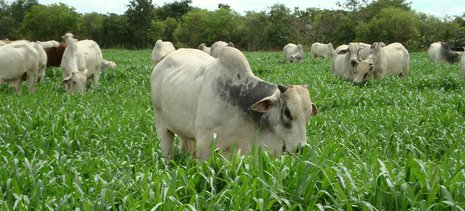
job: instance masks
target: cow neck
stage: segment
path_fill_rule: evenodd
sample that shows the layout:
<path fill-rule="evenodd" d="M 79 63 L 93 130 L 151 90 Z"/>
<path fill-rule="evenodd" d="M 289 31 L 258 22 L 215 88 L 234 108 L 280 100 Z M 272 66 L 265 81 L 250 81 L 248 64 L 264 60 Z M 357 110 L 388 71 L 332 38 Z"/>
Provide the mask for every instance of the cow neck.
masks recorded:
<path fill-rule="evenodd" d="M 237 74 L 235 78 L 219 79 L 216 84 L 218 93 L 221 99 L 235 108 L 242 114 L 244 118 L 250 121 L 261 129 L 264 130 L 272 130 L 273 126 L 270 124 L 269 113 L 258 112 L 250 109 L 251 106 L 264 98 L 272 95 L 278 91 L 277 85 L 261 80 L 253 75 L 243 74 Z"/>

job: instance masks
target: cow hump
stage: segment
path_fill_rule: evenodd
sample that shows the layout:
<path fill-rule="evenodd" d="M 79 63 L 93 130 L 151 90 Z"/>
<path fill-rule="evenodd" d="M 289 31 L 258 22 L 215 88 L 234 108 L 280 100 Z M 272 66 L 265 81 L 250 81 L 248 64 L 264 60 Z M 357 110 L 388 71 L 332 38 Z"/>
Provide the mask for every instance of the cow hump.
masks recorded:
<path fill-rule="evenodd" d="M 245 74 L 249 73 L 252 74 L 252 72 L 249 64 L 246 58 L 243 54 L 242 52 L 235 48 L 231 47 L 225 47 L 221 52 L 218 58 L 219 62 L 224 66 L 226 70 L 233 74 Z"/>

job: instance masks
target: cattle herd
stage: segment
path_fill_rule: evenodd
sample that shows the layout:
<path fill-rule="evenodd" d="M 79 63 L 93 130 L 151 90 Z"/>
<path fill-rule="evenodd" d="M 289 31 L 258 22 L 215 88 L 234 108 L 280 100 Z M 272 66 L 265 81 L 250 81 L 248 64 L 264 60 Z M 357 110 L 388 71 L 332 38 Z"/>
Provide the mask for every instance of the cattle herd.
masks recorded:
<path fill-rule="evenodd" d="M 306 142 L 306 128 L 308 118 L 317 115 L 317 107 L 312 103 L 307 85 L 279 85 L 270 83 L 255 76 L 244 54 L 230 42 L 217 41 L 210 47 L 203 43 L 196 49 L 176 49 L 171 42 L 157 40 L 152 51 L 151 61 L 154 67 L 150 78 L 152 102 L 157 133 L 163 155 L 168 158 L 174 157 L 173 143 L 176 134 L 180 139 L 180 151 L 185 151 L 193 156 L 205 161 L 210 155 L 210 146 L 213 142 L 226 156 L 234 150 L 246 153 L 257 147 L 276 155 L 280 155 L 285 152 L 293 152 Z M 21 90 L 22 82 L 28 80 L 29 92 L 34 92 L 36 83 L 44 79 L 46 66 L 62 67 L 64 89 L 69 93 L 84 93 L 86 89 L 87 79 L 92 78 L 92 87 L 97 87 L 100 74 L 107 68 L 115 69 L 116 64 L 103 58 L 99 45 L 91 40 L 77 40 L 72 33 L 65 33 L 62 42 L 52 41 L 40 42 L 0 40 L 0 82 L 9 82 L 17 91 Z M 376 42 L 371 45 L 359 42 L 353 42 L 334 49 L 332 44 L 314 43 L 311 47 L 311 55 L 316 58 L 331 58 L 331 72 L 336 75 L 357 85 L 371 79 L 379 79 L 387 75 L 394 75 L 405 78 L 409 75 L 409 51 L 401 44 Z M 460 62 L 461 71 L 465 79 L 465 54 L 450 49 L 446 43 L 438 42 L 432 44 L 428 50 L 428 57 L 433 61 L 442 61 L 450 64 Z M 283 58 L 284 62 L 299 63 L 305 59 L 303 45 L 290 43 L 283 47 Z"/>
<path fill-rule="evenodd" d="M 64 42 L 60 42 L 52 40 L 43 42 L 41 41 L 32 42 L 24 40 L 13 41 L 5 40 L 0 40 L 0 82 L 9 82 L 18 92 L 21 91 L 22 82 L 28 80 L 29 92 L 35 92 L 36 87 L 36 83 L 42 81 L 45 75 L 45 70 L 47 66 L 61 67 L 63 71 L 63 85 L 68 93 L 78 92 L 83 93 L 86 88 L 87 79 L 92 77 L 94 87 L 98 86 L 98 82 L 101 72 L 108 68 L 116 69 L 116 64 L 103 58 L 101 50 L 98 44 L 92 40 L 77 40 L 72 33 L 67 33 L 63 36 Z"/>

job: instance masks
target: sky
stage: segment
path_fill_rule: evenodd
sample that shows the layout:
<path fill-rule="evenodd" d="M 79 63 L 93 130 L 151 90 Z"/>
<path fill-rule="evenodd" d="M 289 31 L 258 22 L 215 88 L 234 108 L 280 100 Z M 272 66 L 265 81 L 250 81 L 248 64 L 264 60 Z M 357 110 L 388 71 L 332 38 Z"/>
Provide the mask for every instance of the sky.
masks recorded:
<path fill-rule="evenodd" d="M 298 7 L 301 9 L 312 7 L 323 9 L 340 9 L 336 4 L 339 0 L 192 0 L 192 6 L 211 10 L 215 10 L 220 2 L 230 5 L 232 9 L 243 14 L 246 11 L 262 11 L 267 9 L 277 3 L 282 4 L 291 9 Z M 77 12 L 82 13 L 98 12 L 104 14 L 110 13 L 123 14 L 126 10 L 130 0 L 39 0 L 38 2 L 41 4 L 47 5 L 61 2 L 71 7 L 75 8 Z M 433 0 L 411 0 L 408 2 L 412 2 L 412 9 L 414 10 L 441 17 L 459 15 L 459 16 L 465 13 L 465 0 L 449 0 L 445 1 Z M 152 2 L 158 6 L 162 6 L 166 3 L 174 2 L 176 0 L 153 0 Z"/>

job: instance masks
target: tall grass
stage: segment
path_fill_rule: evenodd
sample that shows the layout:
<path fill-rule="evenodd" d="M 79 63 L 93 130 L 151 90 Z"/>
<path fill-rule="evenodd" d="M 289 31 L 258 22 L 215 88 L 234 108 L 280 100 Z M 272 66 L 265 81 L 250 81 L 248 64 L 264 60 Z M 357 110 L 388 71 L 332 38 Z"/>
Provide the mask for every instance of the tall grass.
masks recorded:
<path fill-rule="evenodd" d="M 465 85 L 458 66 L 430 62 L 424 52 L 411 54 L 411 70 L 409 78 L 404 80 L 391 76 L 378 81 L 370 81 L 359 87 L 332 75 L 329 60 L 306 59 L 302 64 L 282 63 L 280 52 L 245 52 L 256 75 L 273 83 L 288 84 L 307 84 L 320 113 L 307 124 L 308 144 L 301 153 L 274 157 L 260 151 L 249 156 L 234 155 L 226 159 L 216 152 L 207 162 L 200 164 L 183 154 L 170 161 L 162 157 L 156 136 L 150 100 L 149 81 L 151 66 L 149 50 L 135 51 L 111 49 L 104 52 L 105 57 L 118 63 L 118 69 L 103 74 L 98 89 L 90 90 L 84 95 L 69 96 L 62 90 L 60 68 L 48 68 L 45 82 L 38 84 L 37 93 L 16 93 L 6 84 L 0 84 L 0 210 L 40 209 L 67 210 L 73 209 L 98 210 L 110 209 L 135 210 L 159 209 L 164 210 L 323 210 L 327 209 L 358 210 L 465 210 Z"/>

